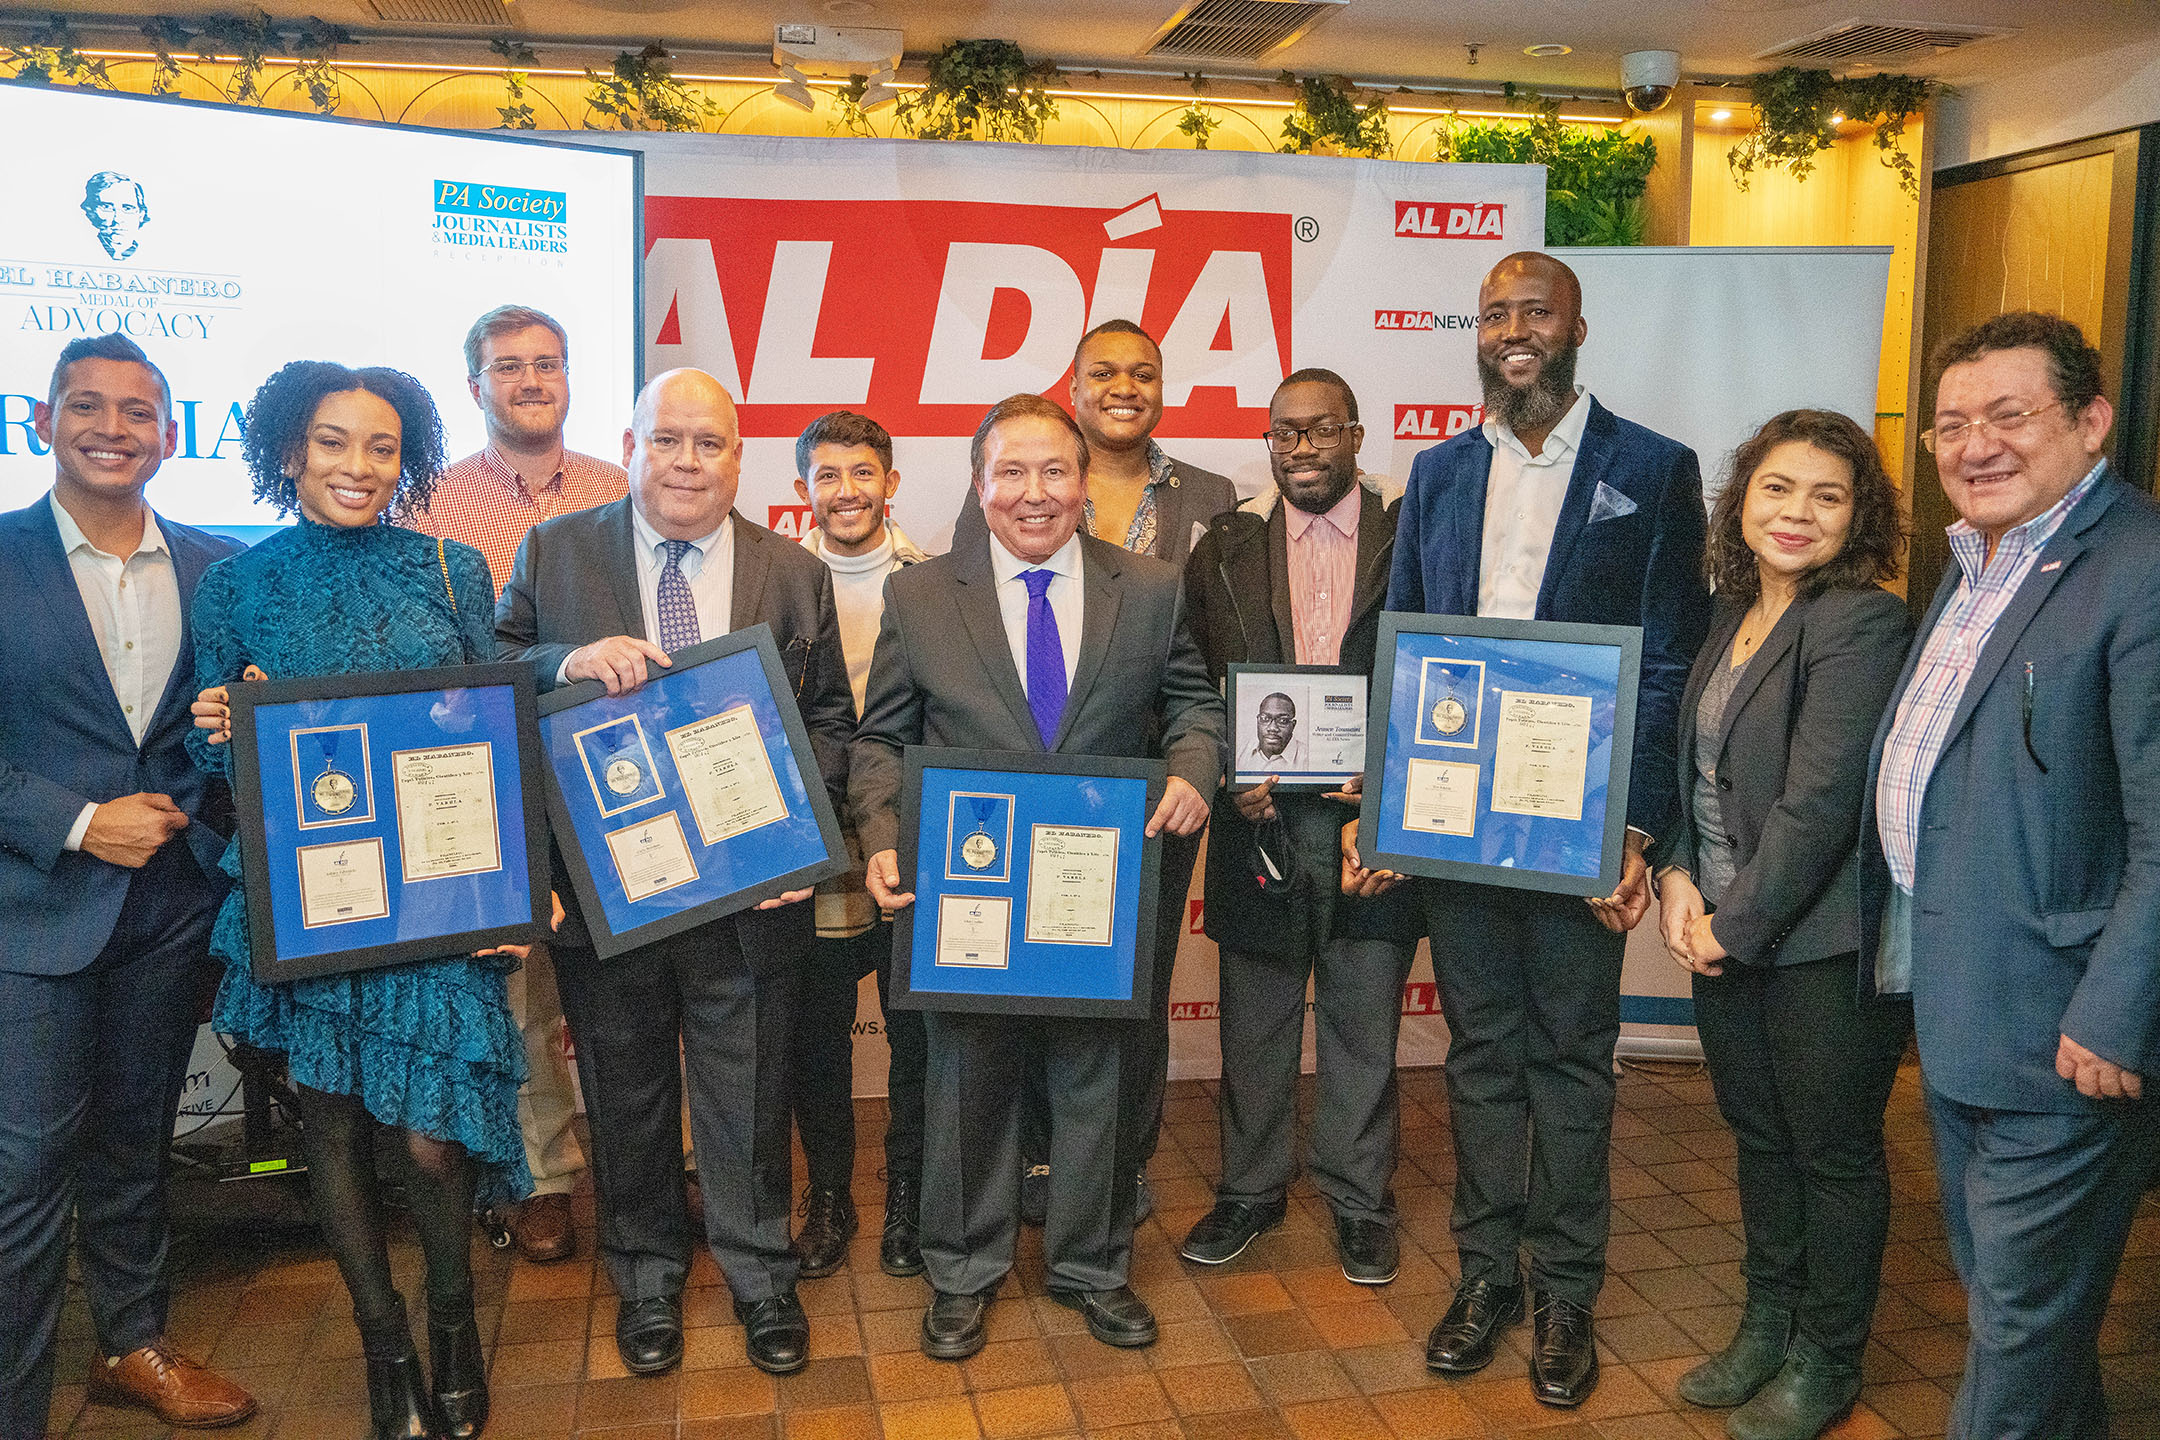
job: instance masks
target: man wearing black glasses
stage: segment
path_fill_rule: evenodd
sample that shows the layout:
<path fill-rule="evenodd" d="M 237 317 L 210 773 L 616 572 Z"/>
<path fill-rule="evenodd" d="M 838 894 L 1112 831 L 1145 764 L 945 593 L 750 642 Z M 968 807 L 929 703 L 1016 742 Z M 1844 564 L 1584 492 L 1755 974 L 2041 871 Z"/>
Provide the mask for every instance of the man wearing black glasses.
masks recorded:
<path fill-rule="evenodd" d="M 427 509 L 406 522 L 425 533 L 469 544 L 482 551 L 499 594 L 509 578 L 520 541 L 540 521 L 625 498 L 628 475 L 615 463 L 568 450 L 563 437 L 570 400 L 568 334 L 557 321 L 534 308 L 508 304 L 476 319 L 463 342 L 469 391 L 486 419 L 487 445 L 446 468 Z M 523 967 L 509 978 L 509 997 L 524 1038 L 530 1078 L 519 1097 L 520 1125 L 536 1190 L 513 1222 L 512 1235 L 522 1256 L 537 1263 L 565 1259 L 576 1253 L 569 1195 L 586 1160 L 571 1126 L 574 1110 L 552 962 L 545 947 L 537 944 Z"/>
<path fill-rule="evenodd" d="M 1311 1126 L 1308 1171 L 1333 1213 L 1340 1268 L 1352 1283 L 1380 1286 L 1395 1278 L 1400 1253 L 1389 1185 L 1397 1157 L 1398 1113 L 1395 1060 L 1402 991 L 1422 925 L 1412 892 L 1365 898 L 1341 894 L 1338 831 L 1354 811 L 1335 795 L 1277 793 L 1272 774 L 1243 792 L 1219 791 L 1213 809 L 1206 881 L 1205 928 L 1220 948 L 1222 1178 L 1213 1209 L 1193 1226 L 1180 1248 L 1185 1259 L 1208 1266 L 1226 1263 L 1286 1218 L 1286 1191 L 1293 1177 L 1296 1098 L 1308 975 L 1314 988 L 1318 1099 Z M 1187 615 L 1215 682 L 1232 663 L 1326 665 L 1369 676 L 1394 545 L 1395 509 L 1358 476 L 1357 455 L 1363 436 L 1355 395 L 1333 371 L 1308 368 L 1286 378 L 1272 397 L 1267 441 L 1274 484 L 1215 522 L 1195 548 L 1186 570 Z M 1260 702 L 1257 752 L 1242 763 L 1287 773 L 1295 709 L 1277 693 Z"/>

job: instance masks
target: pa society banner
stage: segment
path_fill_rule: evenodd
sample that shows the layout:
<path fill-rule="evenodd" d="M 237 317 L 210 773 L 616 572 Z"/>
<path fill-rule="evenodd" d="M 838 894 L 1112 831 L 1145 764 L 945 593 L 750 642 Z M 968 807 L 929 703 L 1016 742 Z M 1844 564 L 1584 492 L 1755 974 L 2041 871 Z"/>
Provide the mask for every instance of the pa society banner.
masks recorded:
<path fill-rule="evenodd" d="M 903 483 L 892 513 L 922 544 L 941 549 L 968 477 L 967 442 L 988 405 L 1023 390 L 1064 398 L 1077 338 L 1104 319 L 1134 319 L 1163 345 L 1166 413 L 1156 437 L 1173 456 L 1231 476 L 1248 495 L 1265 483 L 1267 404 L 1276 383 L 1296 368 L 1325 365 L 1351 381 L 1366 429 L 1363 469 L 1401 477 L 1416 452 L 1475 421 L 1474 318 L 1478 280 L 1504 254 L 1543 244 L 1544 172 L 1538 167 L 1421 164 L 1239 153 L 696 136 L 625 139 L 646 152 L 646 374 L 688 364 L 713 372 L 738 397 L 747 444 L 741 505 L 746 515 L 798 535 L 806 519 L 793 492 L 792 440 L 815 416 L 838 407 L 864 411 L 893 432 Z"/>

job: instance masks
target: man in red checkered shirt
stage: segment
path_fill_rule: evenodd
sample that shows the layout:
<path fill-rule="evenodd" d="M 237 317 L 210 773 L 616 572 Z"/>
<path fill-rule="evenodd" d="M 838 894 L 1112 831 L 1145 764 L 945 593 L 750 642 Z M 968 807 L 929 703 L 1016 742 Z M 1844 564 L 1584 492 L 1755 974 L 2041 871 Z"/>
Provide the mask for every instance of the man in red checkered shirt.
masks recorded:
<path fill-rule="evenodd" d="M 528 306 L 502 306 L 476 319 L 463 342 L 471 395 L 485 417 L 488 441 L 481 450 L 452 464 L 438 481 L 428 510 L 407 522 L 425 533 L 470 544 L 484 553 L 498 593 L 509 578 L 518 545 L 536 524 L 558 515 L 622 499 L 627 494 L 627 473 L 617 464 L 566 449 L 563 432 L 570 401 L 568 336 L 558 321 Z M 535 945 L 523 968 L 510 979 L 510 1002 L 525 1039 L 530 1079 L 520 1096 L 520 1123 L 536 1190 L 511 1228 L 520 1253 L 534 1262 L 564 1259 L 576 1252 L 568 1194 L 586 1161 L 571 1125 L 575 1102 L 560 1037 L 562 1015 L 551 961 L 544 946 Z"/>

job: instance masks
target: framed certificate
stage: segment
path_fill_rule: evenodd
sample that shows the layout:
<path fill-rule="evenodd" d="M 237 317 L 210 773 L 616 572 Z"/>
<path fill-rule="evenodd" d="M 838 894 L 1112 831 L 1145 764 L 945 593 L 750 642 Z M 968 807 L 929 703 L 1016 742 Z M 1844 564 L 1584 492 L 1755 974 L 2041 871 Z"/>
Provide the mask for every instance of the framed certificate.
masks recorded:
<path fill-rule="evenodd" d="M 839 873 L 847 867 L 844 841 L 768 626 L 760 623 L 677 652 L 636 691 L 611 698 L 597 681 L 564 686 L 539 698 L 539 728 L 553 829 L 598 954 L 609 958 Z"/>
<path fill-rule="evenodd" d="M 1380 621 L 1374 677 L 1388 676 L 1386 724 L 1370 727 L 1359 829 L 1359 852 L 1368 865 L 1409 874 L 1586 896 L 1608 895 L 1620 880 L 1641 651 L 1639 628 L 1386 612 Z"/>
<path fill-rule="evenodd" d="M 231 685 L 233 767 L 253 976 L 264 983 L 384 966 L 528 941 L 546 929 L 549 907 L 535 684 L 528 665 L 488 665 Z"/>
<path fill-rule="evenodd" d="M 1258 785 L 1274 774 L 1280 791 L 1332 791 L 1365 770 L 1369 677 L 1337 667 L 1231 664 L 1227 669 L 1226 697 L 1235 727 L 1231 784 L 1238 789 Z"/>
<path fill-rule="evenodd" d="M 899 864 L 917 899 L 896 926 L 891 1003 L 901 1008 L 1129 1019 L 1146 1018 L 1151 997 L 1160 841 L 1143 833 L 1166 785 L 1167 769 L 1161 761 L 910 747 L 905 752 Z"/>

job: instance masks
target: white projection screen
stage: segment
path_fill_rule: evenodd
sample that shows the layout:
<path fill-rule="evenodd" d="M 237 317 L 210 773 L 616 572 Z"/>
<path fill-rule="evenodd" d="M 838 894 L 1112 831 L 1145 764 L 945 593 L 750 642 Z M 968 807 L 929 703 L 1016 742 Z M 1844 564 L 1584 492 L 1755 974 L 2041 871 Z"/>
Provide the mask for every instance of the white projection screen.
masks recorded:
<path fill-rule="evenodd" d="M 181 445 L 150 484 L 150 502 L 175 520 L 253 538 L 278 518 L 253 500 L 240 456 L 241 414 L 262 379 L 294 358 L 393 366 L 416 375 L 436 397 L 454 457 L 483 444 L 482 420 L 467 391 L 461 341 L 472 320 L 497 304 L 530 304 L 564 323 L 571 336 L 573 395 L 567 438 L 572 448 L 605 455 L 615 452 L 640 376 L 639 307 L 643 158 L 633 152 L 54 88 L 0 85 L 0 134 L 36 138 L 37 163 L 14 166 L 0 229 L 0 510 L 25 506 L 51 486 L 52 463 L 30 424 L 62 345 L 85 334 L 127 333 L 170 378 Z"/>

